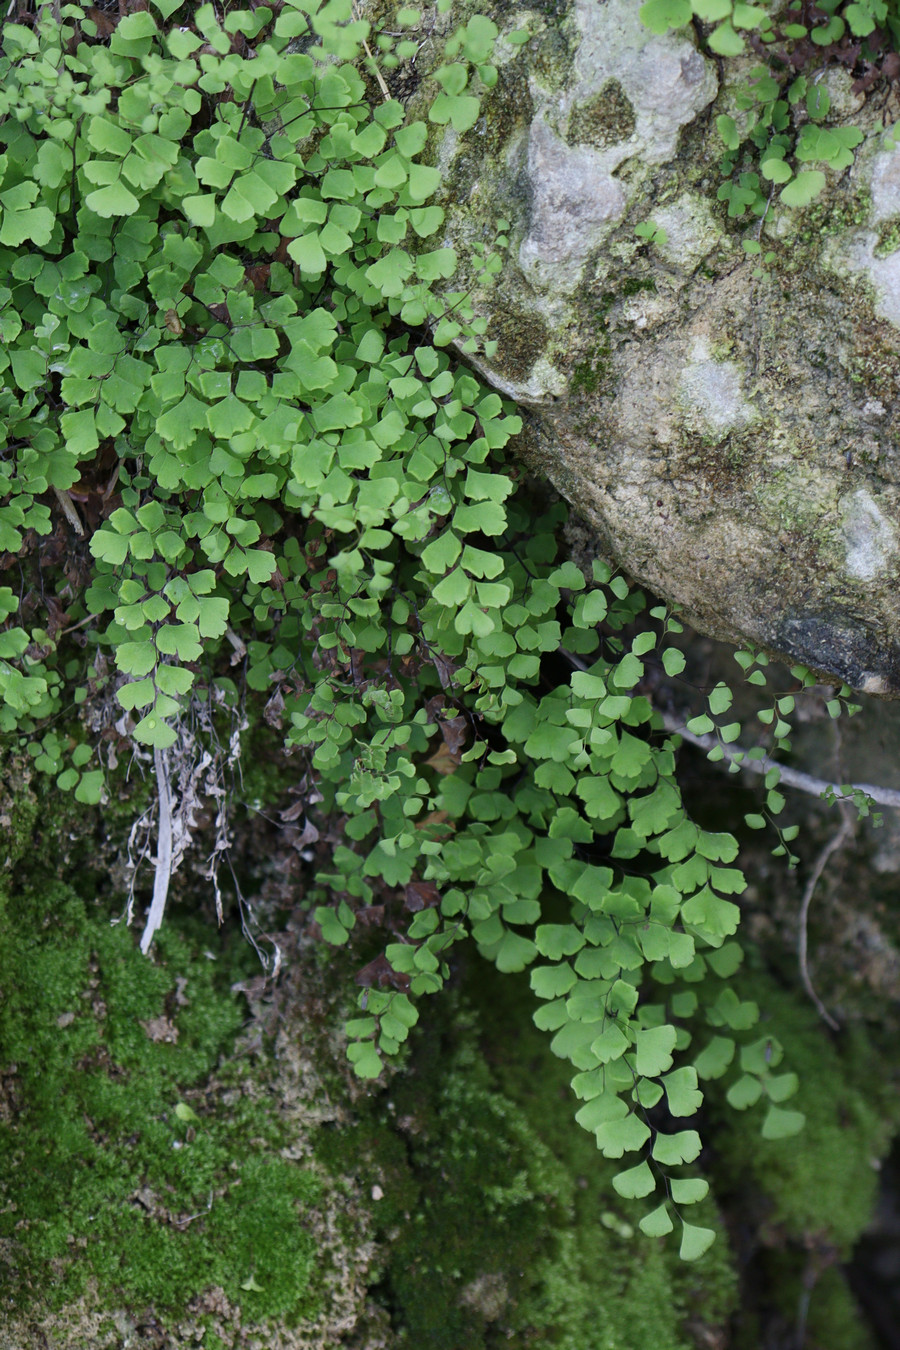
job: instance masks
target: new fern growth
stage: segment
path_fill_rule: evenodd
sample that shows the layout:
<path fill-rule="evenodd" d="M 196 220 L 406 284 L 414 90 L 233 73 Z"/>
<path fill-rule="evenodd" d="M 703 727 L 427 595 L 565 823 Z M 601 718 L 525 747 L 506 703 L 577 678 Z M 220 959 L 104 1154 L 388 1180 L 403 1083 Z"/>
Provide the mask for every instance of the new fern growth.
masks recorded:
<path fill-rule="evenodd" d="M 28 24 L 5 22 L 0 67 L 0 424 L 2 430 L 0 730 L 82 802 L 102 801 L 111 764 L 78 708 L 114 698 L 117 730 L 166 764 L 184 719 L 199 699 L 238 697 L 281 724 L 325 815 L 344 822 L 330 870 L 315 877 L 315 915 L 328 942 L 345 943 L 363 908 L 402 889 L 413 917 L 402 939 L 387 947 L 387 979 L 364 992 L 348 1029 L 356 1072 L 373 1078 L 406 1042 L 421 995 L 437 992 L 449 975 L 450 947 L 468 936 L 501 971 L 531 970 L 538 1022 L 573 1069 L 578 1121 L 621 1166 L 616 1191 L 646 1203 L 641 1229 L 655 1237 L 679 1227 L 682 1256 L 699 1258 L 715 1234 L 689 1217 L 708 1185 L 690 1170 L 702 1149 L 694 1118 L 705 1081 L 731 1075 L 728 1098 L 739 1110 L 764 1101 L 763 1135 L 790 1136 L 803 1121 L 786 1103 L 797 1087 L 772 1036 L 754 1037 L 758 1012 L 730 983 L 741 961 L 735 839 L 703 830 L 687 816 L 675 776 L 675 746 L 641 686 L 650 655 L 676 673 L 678 620 L 659 608 L 634 635 L 645 598 L 599 562 L 590 579 L 558 554 L 559 506 L 537 519 L 505 449 L 521 423 L 457 358 L 485 338 L 464 294 L 451 288 L 457 259 L 442 239 L 433 146 L 447 125 L 464 135 L 494 79 L 493 45 L 527 36 L 477 15 L 447 33 L 426 120 L 413 120 L 372 70 L 373 44 L 388 77 L 426 19 L 409 7 L 380 35 L 344 0 L 279 0 L 250 11 L 156 0 L 101 30 L 79 5 L 41 6 Z M 714 691 L 709 722 L 732 740 L 725 696 Z M 541 662 L 563 651 L 567 675 L 548 686 Z M 485 240 L 484 279 L 500 269 L 499 253 Z M 241 691 L 228 658 L 243 654 Z M 773 780 L 767 810 L 780 809 Z"/>
<path fill-rule="evenodd" d="M 655 34 L 696 24 L 708 53 L 723 59 L 755 54 L 761 59 L 734 88 L 735 116 L 720 114 L 715 121 L 724 148 L 718 199 L 728 203 L 728 217 L 740 219 L 750 214 L 762 222 L 770 215 L 775 197 L 784 207 L 806 208 L 826 187 L 826 168 L 838 174 L 853 164 L 853 151 L 864 139 L 859 127 L 827 124 L 832 102 L 821 76 L 837 65 L 858 75 L 854 88 L 866 89 L 883 76 L 896 78 L 896 53 L 900 39 L 900 12 L 896 0 L 791 0 L 787 4 L 745 3 L 741 0 L 646 0 L 640 10 L 643 23 Z M 744 241 L 746 253 L 757 256 L 763 251 L 758 236 Z M 773 252 L 764 261 L 775 261 Z"/>

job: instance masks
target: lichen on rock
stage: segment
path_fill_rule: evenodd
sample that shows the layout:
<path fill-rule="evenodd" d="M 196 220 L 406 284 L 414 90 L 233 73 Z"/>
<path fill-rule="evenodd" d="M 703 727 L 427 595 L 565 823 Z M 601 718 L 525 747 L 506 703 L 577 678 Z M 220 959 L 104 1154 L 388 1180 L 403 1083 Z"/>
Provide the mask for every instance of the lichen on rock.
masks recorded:
<path fill-rule="evenodd" d="M 529 10 L 527 57 L 501 46 L 502 87 L 528 82 L 528 101 L 507 109 L 496 90 L 485 103 L 485 136 L 442 145 L 446 242 L 456 247 L 498 348 L 492 359 L 472 358 L 483 375 L 527 410 L 531 463 L 543 468 L 596 532 L 599 547 L 655 591 L 681 603 L 696 626 L 719 637 L 751 641 L 875 693 L 900 694 L 900 603 L 893 580 L 899 560 L 893 534 L 900 512 L 895 412 L 900 359 L 900 151 L 885 138 L 874 101 L 854 91 L 848 74 L 829 71 L 830 127 L 853 122 L 865 136 L 847 172 L 829 171 L 824 196 L 803 211 L 774 204 L 764 222 L 735 223 L 717 197 L 721 151 L 715 118 L 720 111 L 742 117 L 734 98 L 748 62 L 714 64 L 690 28 L 658 37 L 642 28 L 636 4 L 569 0 L 548 16 Z M 496 218 L 510 221 L 508 254 L 496 289 L 478 284 L 470 244 L 490 239 Z M 763 270 L 740 246 L 756 241 L 773 255 Z M 509 13 L 497 6 L 502 34 L 514 24 Z M 655 243 L 634 233 L 644 223 L 655 228 Z M 636 280 L 653 288 L 639 295 L 629 289 Z"/>
<path fill-rule="evenodd" d="M 584 144 L 600 149 L 626 141 L 633 135 L 636 123 L 634 109 L 618 79 L 608 79 L 598 92 L 584 102 L 576 102 L 569 115 L 566 138 L 569 143 L 575 145 Z"/>

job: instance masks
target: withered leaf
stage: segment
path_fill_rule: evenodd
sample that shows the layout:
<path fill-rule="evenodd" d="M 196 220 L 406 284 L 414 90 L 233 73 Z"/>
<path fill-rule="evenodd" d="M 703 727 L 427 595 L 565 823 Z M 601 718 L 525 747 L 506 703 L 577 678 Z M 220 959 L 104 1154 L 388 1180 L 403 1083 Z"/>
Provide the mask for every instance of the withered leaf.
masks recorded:
<path fill-rule="evenodd" d="M 310 844 L 317 842 L 320 837 L 320 833 L 317 827 L 307 819 L 304 823 L 304 827 L 297 837 L 292 840 L 293 846 L 298 851 Z"/>
<path fill-rule="evenodd" d="M 431 757 L 425 762 L 438 773 L 444 775 L 452 774 L 460 764 L 460 757 L 449 748 L 446 743 L 442 743 Z"/>
<path fill-rule="evenodd" d="M 453 675 L 458 665 L 442 654 L 432 650 L 429 654 L 434 665 L 443 688 L 448 689 L 453 684 Z"/>
<path fill-rule="evenodd" d="M 451 753 L 456 754 L 461 751 L 465 743 L 467 728 L 467 720 L 463 717 L 458 715 L 448 719 L 440 721 L 438 725 L 444 740 Z"/>
<path fill-rule="evenodd" d="M 245 276 L 257 290 L 265 290 L 269 284 L 270 276 L 270 264 L 254 264 L 250 265 L 245 268 Z"/>
<path fill-rule="evenodd" d="M 113 20 L 111 16 L 95 8 L 88 8 L 86 11 L 86 17 L 94 22 L 97 27 L 97 36 L 102 39 L 107 38 L 115 31 L 116 24 L 118 20 Z"/>
<path fill-rule="evenodd" d="M 284 698 L 279 685 L 265 704 L 263 712 L 264 718 L 268 725 L 278 728 L 282 727 L 282 717 L 285 705 Z M 282 819 L 286 818 L 282 814 Z"/>
<path fill-rule="evenodd" d="M 432 826 L 440 826 L 449 820 L 449 813 L 445 811 L 435 811 L 430 813 L 421 820 L 416 822 L 415 828 L 422 829 Z M 448 826 L 448 832 L 453 828 Z"/>
<path fill-rule="evenodd" d="M 385 906 L 381 904 L 377 905 L 369 905 L 362 908 L 356 912 L 357 923 L 364 926 L 375 927 L 379 926 L 383 923 L 385 914 Z"/>
<path fill-rule="evenodd" d="M 306 802 L 304 798 L 300 798 L 289 807 L 279 813 L 280 820 L 285 823 L 291 823 L 296 820 L 303 814 L 306 808 Z"/>
<path fill-rule="evenodd" d="M 357 984 L 367 988 L 376 986 L 381 988 L 391 987 L 403 992 L 408 991 L 410 984 L 410 976 L 394 971 L 384 954 L 381 954 L 358 971 L 354 977 Z"/>
<path fill-rule="evenodd" d="M 415 880 L 406 885 L 404 902 L 406 909 L 412 912 L 417 912 L 423 909 L 436 906 L 440 900 L 440 895 L 433 882 Z"/>

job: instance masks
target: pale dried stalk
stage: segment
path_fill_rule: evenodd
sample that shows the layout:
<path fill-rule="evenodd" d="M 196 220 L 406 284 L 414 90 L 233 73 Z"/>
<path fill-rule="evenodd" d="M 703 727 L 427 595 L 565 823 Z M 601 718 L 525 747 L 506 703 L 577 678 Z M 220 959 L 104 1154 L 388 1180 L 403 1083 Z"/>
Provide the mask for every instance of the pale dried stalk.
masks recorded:
<path fill-rule="evenodd" d="M 372 52 L 366 39 L 363 39 L 363 47 L 370 62 L 372 71 L 374 75 L 385 100 L 390 101 L 391 97 L 389 89 L 376 63 Z M 358 5 L 354 3 L 353 8 L 353 15 L 356 20 L 360 19 L 359 9 Z"/>
<path fill-rule="evenodd" d="M 154 764 L 157 781 L 158 803 L 157 844 L 153 896 L 140 945 L 141 954 L 147 955 L 154 936 L 161 927 L 173 868 L 173 842 L 172 799 L 167 751 L 157 748 L 154 752 Z"/>
<path fill-rule="evenodd" d="M 151 807 L 133 822 L 127 843 L 127 874 L 129 879 L 128 894 L 125 919 L 128 926 L 132 923 L 134 915 L 135 893 L 139 868 L 149 854 L 154 807 Z M 136 843 L 140 837 L 141 842 L 139 850 Z"/>
<path fill-rule="evenodd" d="M 79 537 L 83 537 L 85 532 L 83 525 L 68 491 L 53 487 L 53 491 L 62 510 L 72 528 Z"/>

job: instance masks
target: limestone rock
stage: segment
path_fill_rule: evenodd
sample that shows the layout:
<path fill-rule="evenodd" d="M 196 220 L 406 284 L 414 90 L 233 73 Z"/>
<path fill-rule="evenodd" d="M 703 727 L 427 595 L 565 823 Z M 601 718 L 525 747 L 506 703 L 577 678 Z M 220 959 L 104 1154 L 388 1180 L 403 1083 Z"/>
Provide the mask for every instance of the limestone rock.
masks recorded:
<path fill-rule="evenodd" d="M 880 131 L 881 112 L 852 91 L 850 75 L 828 71 L 833 122 L 853 123 L 865 133 L 851 168 L 828 176 L 825 194 L 803 212 L 774 202 L 759 238 L 776 255 L 761 277 L 740 245 L 760 234 L 758 220 L 732 221 L 718 198 L 720 145 L 715 118 L 722 112 L 736 115 L 735 87 L 752 63 L 714 63 L 699 51 L 692 29 L 659 38 L 642 29 L 635 0 L 578 0 L 511 10 L 497 2 L 499 80 L 485 98 L 481 122 L 462 138 L 448 130 L 436 150 L 444 174 L 445 242 L 457 248 L 497 354 L 476 361 L 485 377 L 526 411 L 523 453 L 544 470 L 595 531 L 601 549 L 655 591 L 682 604 L 695 627 L 719 637 L 752 641 L 873 693 L 900 695 L 900 451 L 897 446 L 900 330 L 900 153 Z M 500 218 L 510 222 L 508 256 L 493 288 L 479 280 L 475 245 L 491 246 Z M 504 36 L 525 26 L 532 35 L 526 47 L 513 47 Z M 634 230 L 648 221 L 660 231 L 652 244 Z"/>

